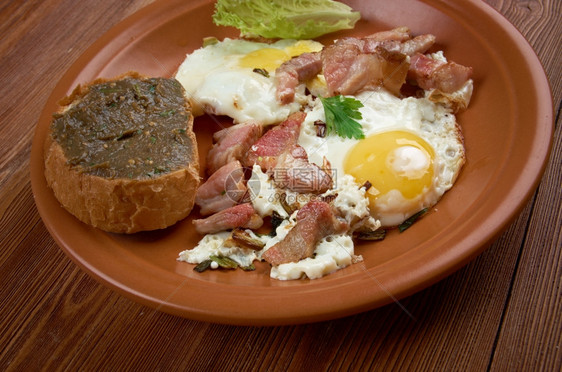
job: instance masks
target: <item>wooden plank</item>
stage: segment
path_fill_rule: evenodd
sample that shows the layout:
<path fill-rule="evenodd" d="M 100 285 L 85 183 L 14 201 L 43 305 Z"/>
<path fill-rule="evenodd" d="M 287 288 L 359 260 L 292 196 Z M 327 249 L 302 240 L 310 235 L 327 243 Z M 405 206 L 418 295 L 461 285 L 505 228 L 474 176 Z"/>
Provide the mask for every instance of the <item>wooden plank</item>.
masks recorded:
<path fill-rule="evenodd" d="M 518 265 L 514 284 L 494 355 L 493 370 L 501 371 L 510 370 L 532 370 L 555 371 L 562 370 L 562 273 L 562 193 L 562 151 L 553 152 L 550 163 L 540 187 L 527 234 L 534 238 L 527 240 Z M 555 148 L 562 149 L 562 138 L 559 116 L 555 139 Z"/>
<path fill-rule="evenodd" d="M 342 319 L 298 326 L 278 327 L 235 327 L 197 322 L 168 315 L 130 301 L 97 283 L 72 263 L 56 245 L 41 222 L 34 206 L 27 171 L 32 131 L 44 102 L 58 79 L 87 46 L 118 21 L 150 1 L 142 0 L 123 2 L 103 0 L 87 5 L 65 0 L 47 0 L 42 2 L 10 1 L 0 7 L 0 63 L 0 115 L 2 122 L 0 133 L 5 145 L 0 150 L 0 276 L 0 370 L 7 370 L 194 370 L 233 369 L 256 370 L 488 370 L 558 370 L 562 369 L 561 334 L 561 184 L 561 133 L 558 124 L 553 157 L 536 197 L 510 227 L 490 248 L 468 265 L 443 281 L 396 304 Z M 506 15 L 528 38 L 535 47 L 551 81 L 555 102 L 562 100 L 560 1 L 518 1 L 488 0 L 490 4 Z M 22 84 L 21 73 L 26 72 L 26 84 Z M 43 51 L 48 47 L 57 57 Z"/>
<path fill-rule="evenodd" d="M 561 350 L 562 330 L 562 258 L 561 254 L 562 242 L 562 153 L 562 136 L 560 132 L 560 115 L 562 95 L 562 80 L 560 67 L 562 63 L 562 2 L 551 0 L 547 1 L 501 2 L 496 6 L 525 36 L 532 45 L 544 66 L 551 85 L 557 120 L 552 155 L 539 189 L 527 230 L 522 253 L 517 265 L 516 274 L 491 364 L 491 370 L 498 371 L 514 370 L 557 371 L 562 370 L 562 354 Z"/>

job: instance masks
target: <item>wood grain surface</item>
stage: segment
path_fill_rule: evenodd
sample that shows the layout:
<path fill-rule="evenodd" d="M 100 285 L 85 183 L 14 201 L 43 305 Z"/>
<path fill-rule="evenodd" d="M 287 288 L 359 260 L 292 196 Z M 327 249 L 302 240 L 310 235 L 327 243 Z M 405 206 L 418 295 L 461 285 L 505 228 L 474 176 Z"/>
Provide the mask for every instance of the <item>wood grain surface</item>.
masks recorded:
<path fill-rule="evenodd" d="M 485 0 L 517 27 L 533 47 L 544 67 L 552 88 L 556 119 L 552 154 L 540 186 L 522 213 L 486 251 L 462 269 L 431 287 L 394 304 L 346 318 L 313 324 L 279 327 L 237 327 L 192 321 L 156 311 L 133 302 L 99 284 L 83 272 L 63 254 L 47 231 L 36 209 L 30 184 L 29 165 L 32 136 L 42 108 L 58 80 L 85 49 L 112 26 L 152 1 L 148 0 L 101 0 L 86 2 L 67 0 L 2 0 L 0 9 L 0 158 L 0 370 L 28 371 L 41 370 L 328 370 L 560 371 L 562 367 L 562 136 L 560 132 L 560 103 L 562 99 L 562 2 L 558 0 Z"/>

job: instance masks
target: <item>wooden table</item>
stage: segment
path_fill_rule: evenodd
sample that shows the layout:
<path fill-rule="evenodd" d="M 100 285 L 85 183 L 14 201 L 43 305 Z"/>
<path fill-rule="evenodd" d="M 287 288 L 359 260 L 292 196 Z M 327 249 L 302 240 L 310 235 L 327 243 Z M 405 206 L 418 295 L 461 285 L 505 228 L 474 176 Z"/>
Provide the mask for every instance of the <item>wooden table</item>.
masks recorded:
<path fill-rule="evenodd" d="M 516 221 L 478 258 L 448 278 L 427 289 L 401 301 L 409 315 L 394 304 L 343 319 L 307 325 L 278 327 L 238 327 L 203 323 L 172 316 L 140 305 L 121 296 L 94 281 L 66 257 L 48 233 L 36 209 L 30 185 L 29 164 L 32 137 L 40 112 L 55 84 L 77 57 L 109 28 L 152 1 L 148 0 L 78 2 L 69 0 L 18 1 L 6 0 L 0 3 L 0 132 L 3 143 L 0 152 L 0 370 L 118 370 L 185 370 L 197 367 L 203 370 L 251 369 L 358 370 L 436 370 L 559 371 L 562 367 L 562 170 L 562 135 L 560 131 L 560 103 L 562 99 L 562 2 L 558 0 L 485 0 L 520 30 L 537 52 L 551 83 L 557 124 L 551 158 L 539 188 Z"/>

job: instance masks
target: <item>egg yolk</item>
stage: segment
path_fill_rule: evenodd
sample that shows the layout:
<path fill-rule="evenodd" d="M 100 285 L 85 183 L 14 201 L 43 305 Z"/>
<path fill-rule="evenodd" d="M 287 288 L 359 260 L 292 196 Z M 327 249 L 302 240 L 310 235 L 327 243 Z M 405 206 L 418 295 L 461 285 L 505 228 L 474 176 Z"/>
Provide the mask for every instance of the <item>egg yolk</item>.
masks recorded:
<path fill-rule="evenodd" d="M 249 53 L 240 59 L 239 64 L 242 67 L 255 69 L 256 68 L 263 69 L 272 72 L 285 62 L 294 57 L 306 52 L 313 52 L 320 51 L 323 47 L 319 44 L 304 40 L 301 40 L 290 46 L 283 49 L 271 48 L 262 48 Z"/>
<path fill-rule="evenodd" d="M 372 186 L 367 193 L 372 207 L 375 203 L 377 198 L 392 190 L 399 190 L 405 198 L 411 199 L 423 193 L 425 188 L 431 187 L 434 172 L 433 167 L 434 151 L 428 143 L 413 133 L 404 131 L 390 131 L 370 136 L 359 142 L 352 148 L 344 160 L 344 171 L 354 177 L 359 184 L 363 184 L 368 180 Z"/>
<path fill-rule="evenodd" d="M 251 68 L 257 68 L 264 69 L 268 71 L 274 71 L 278 67 L 284 62 L 290 58 L 290 57 L 284 50 L 272 48 L 264 48 L 249 53 L 240 59 L 239 65 L 242 67 Z"/>
<path fill-rule="evenodd" d="M 292 57 L 308 52 L 317 52 L 321 51 L 323 47 L 321 44 L 307 40 L 300 40 L 293 45 L 286 48 L 287 53 Z"/>

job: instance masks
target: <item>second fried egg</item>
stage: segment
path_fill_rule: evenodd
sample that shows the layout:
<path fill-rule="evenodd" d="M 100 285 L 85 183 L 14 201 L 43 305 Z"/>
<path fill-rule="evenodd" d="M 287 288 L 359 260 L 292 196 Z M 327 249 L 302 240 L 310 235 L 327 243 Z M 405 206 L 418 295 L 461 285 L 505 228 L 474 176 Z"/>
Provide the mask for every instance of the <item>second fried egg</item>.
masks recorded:
<path fill-rule="evenodd" d="M 343 138 L 333 135 L 319 138 L 314 122 L 325 119 L 322 105 L 319 101 L 308 114 L 299 138 L 299 144 L 305 148 L 311 161 L 321 165 L 325 157 L 329 161 L 333 170 L 335 183 L 344 174 L 352 175 L 360 186 L 368 181 L 371 185 L 367 192 L 369 198 L 371 214 L 385 226 L 396 226 L 414 214 L 437 203 L 443 194 L 452 187 L 465 161 L 465 154 L 462 135 L 456 121 L 455 116 L 442 106 L 435 104 L 424 98 L 410 98 L 400 99 L 383 90 L 371 92 L 364 92 L 355 97 L 365 105 L 360 109 L 363 119 L 359 120 L 362 125 L 365 138 L 361 140 Z"/>

